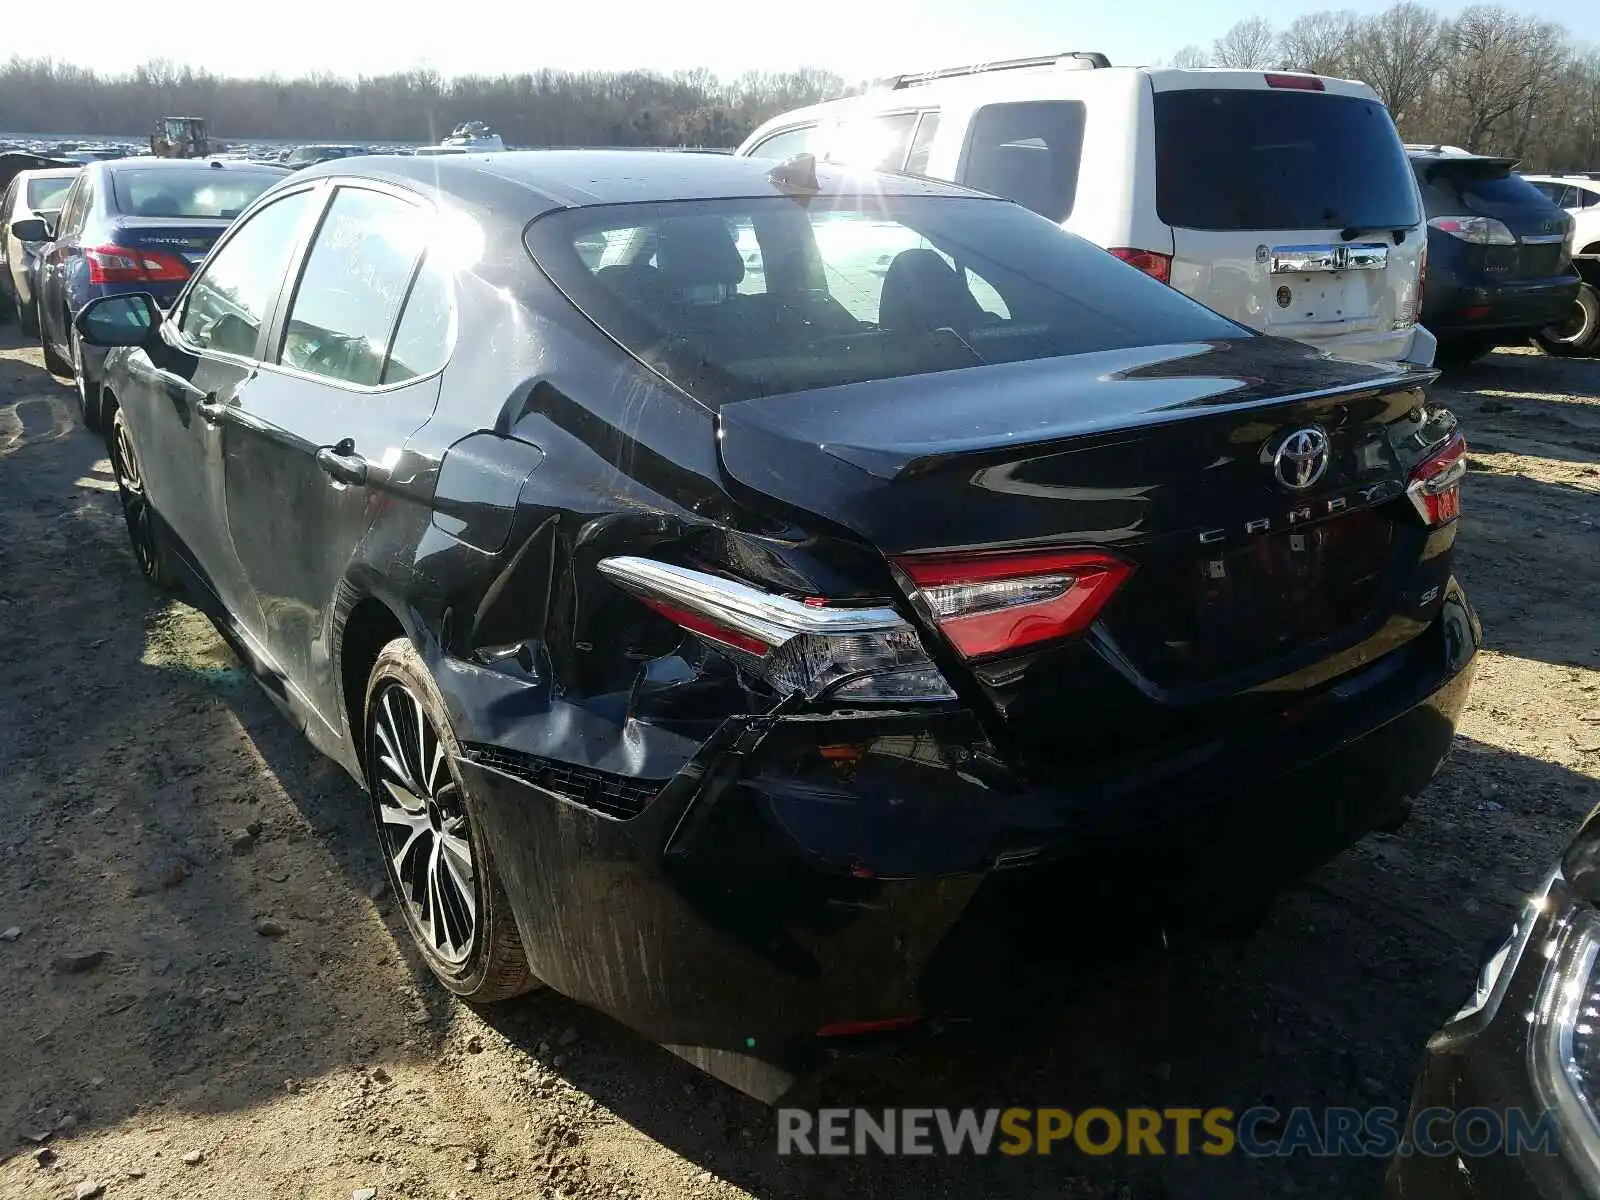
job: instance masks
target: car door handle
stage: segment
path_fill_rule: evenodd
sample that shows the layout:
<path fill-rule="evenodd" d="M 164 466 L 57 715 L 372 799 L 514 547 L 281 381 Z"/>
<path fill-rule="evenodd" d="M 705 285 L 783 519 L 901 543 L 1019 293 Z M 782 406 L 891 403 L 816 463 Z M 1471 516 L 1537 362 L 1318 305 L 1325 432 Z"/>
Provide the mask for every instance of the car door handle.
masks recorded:
<path fill-rule="evenodd" d="M 227 407 L 217 399 L 214 392 L 206 396 L 197 406 L 197 411 L 203 421 L 210 425 L 220 425 Z"/>
<path fill-rule="evenodd" d="M 368 460 L 355 452 L 353 439 L 345 438 L 335 445 L 320 447 L 316 453 L 316 462 L 323 471 L 337 482 L 353 486 L 365 485 L 369 466 Z"/>

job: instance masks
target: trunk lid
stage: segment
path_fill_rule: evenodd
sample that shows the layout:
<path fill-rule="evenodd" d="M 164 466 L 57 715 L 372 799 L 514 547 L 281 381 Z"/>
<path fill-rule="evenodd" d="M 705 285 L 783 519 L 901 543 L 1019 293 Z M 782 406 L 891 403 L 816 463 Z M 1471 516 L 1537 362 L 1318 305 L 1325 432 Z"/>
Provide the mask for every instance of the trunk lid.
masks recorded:
<path fill-rule="evenodd" d="M 1090 632 L 1109 659 L 1123 664 L 1146 691 L 1180 702 L 1246 690 L 1363 641 L 1395 611 L 1426 540 L 1426 528 L 1404 498 L 1407 480 L 1423 448 L 1416 435 L 1434 371 L 1395 365 L 1370 365 L 1329 358 L 1293 341 L 1247 339 L 1119 351 L 880 381 L 724 405 L 720 414 L 720 448 L 725 470 L 735 482 L 781 504 L 843 526 L 890 557 L 954 551 L 1078 547 L 1106 550 L 1134 567 Z M 1081 639 L 981 665 L 977 675 L 1005 691 L 1029 674 L 1036 686 L 1084 648 Z M 1326 436 L 1327 462 L 1309 485 L 1275 454 L 1289 435 L 1314 428 Z"/>
<path fill-rule="evenodd" d="M 1414 319 L 1425 239 L 1417 194 L 1400 139 L 1385 109 L 1373 98 L 1334 90 L 1348 85 L 1302 76 L 1233 72 L 1229 88 L 1211 86 L 1190 72 L 1157 79 L 1154 105 L 1157 212 L 1172 233 L 1172 285 L 1250 328 L 1315 344 L 1358 335 L 1384 333 L 1405 327 Z"/>
<path fill-rule="evenodd" d="M 176 255 L 184 260 L 191 270 L 200 263 L 231 222 L 227 219 L 139 217 L 128 216 L 117 218 L 114 231 L 116 243 L 130 248 L 154 250 Z"/>

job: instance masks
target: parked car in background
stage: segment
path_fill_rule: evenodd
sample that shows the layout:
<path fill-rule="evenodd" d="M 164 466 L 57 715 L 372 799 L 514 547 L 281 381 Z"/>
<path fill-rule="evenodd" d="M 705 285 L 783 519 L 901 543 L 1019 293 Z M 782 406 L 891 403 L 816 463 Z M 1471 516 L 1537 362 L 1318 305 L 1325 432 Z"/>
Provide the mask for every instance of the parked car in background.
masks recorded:
<path fill-rule="evenodd" d="M 370 149 L 365 146 L 349 144 L 319 144 L 299 147 L 291 151 L 283 160 L 284 165 L 294 169 L 299 169 L 340 158 L 358 156 L 370 153 Z"/>
<path fill-rule="evenodd" d="M 39 240 L 26 241 L 15 235 L 12 228 L 14 222 L 31 218 L 44 220 L 47 225 L 59 215 L 64 199 L 78 173 L 78 168 L 53 168 L 22 171 L 0 193 L 0 319 L 14 312 L 24 333 L 35 337 L 39 332 L 34 285 L 37 253 L 44 243 Z"/>
<path fill-rule="evenodd" d="M 1511 1196 L 1531 1200 L 1578 1200 L 1600 1194 L 1600 1020 L 1600 871 L 1600 809 L 1587 817 L 1552 871 L 1528 897 L 1503 942 L 1488 956 L 1468 1001 L 1430 1038 L 1404 1128 L 1446 1139 L 1468 1113 L 1521 1116 L 1520 1135 L 1509 1122 L 1503 1127 L 1509 1140 L 1469 1159 L 1408 1140 L 1389 1166 L 1386 1200 L 1488 1200 Z M 1431 1111 L 1457 1120 L 1441 1119 L 1431 1127 L 1420 1119 Z"/>
<path fill-rule="evenodd" d="M 1042 973 L 1096 969 L 1097 955 L 1246 910 L 1378 825 L 1395 825 L 1441 765 L 1469 687 L 1481 630 L 1451 567 L 1466 447 L 1453 415 L 1430 399 L 1433 369 L 1342 359 L 1248 330 L 1012 203 L 932 180 L 719 155 L 580 151 L 330 162 L 284 178 L 235 224 L 169 309 L 135 295 L 93 300 L 75 319 L 82 339 L 104 347 L 108 447 L 137 560 L 154 583 L 185 586 L 319 747 L 368 787 L 387 876 L 425 962 L 459 996 L 499 1001 L 541 982 L 614 1015 L 733 1084 L 770 1099 L 831 1056 L 954 1018 L 1017 1010 Z"/>
<path fill-rule="evenodd" d="M 162 305 L 174 299 L 221 233 L 264 189 L 288 173 L 286 168 L 256 164 L 235 164 L 214 160 L 149 158 L 89 163 L 72 183 L 57 221 L 20 222 L 12 227 L 19 235 L 49 242 L 39 251 L 36 305 L 40 336 L 48 369 L 75 379 L 84 422 L 92 431 L 100 428 L 99 377 L 102 354 L 91 347 L 86 353 L 71 320 L 88 299 L 130 291 L 146 292 Z"/>
<path fill-rule="evenodd" d="M 1573 262 L 1583 282 L 1566 320 L 1555 324 L 1536 335 L 1539 342 L 1548 353 L 1565 356 L 1600 354 L 1600 178 L 1595 175 L 1554 176 L 1529 175 L 1522 177 L 1574 217 Z"/>
<path fill-rule="evenodd" d="M 738 149 L 738 155 L 782 159 L 803 151 L 827 160 L 948 179 L 1017 201 L 1242 324 L 1355 359 L 1432 362 L 1434 338 L 1416 323 L 1425 245 L 1424 217 L 1399 135 L 1375 93 L 1364 84 L 1300 73 L 1112 66 L 1098 53 L 1071 53 L 900 76 L 877 91 L 782 114 L 761 125 Z"/>
<path fill-rule="evenodd" d="M 1427 282 L 1421 318 L 1438 338 L 1440 365 L 1459 366 L 1479 359 L 1499 345 L 1526 342 L 1542 330 L 1565 319 L 1576 298 L 1581 282 L 1571 263 L 1574 220 L 1535 187 L 1512 172 L 1517 160 L 1472 154 L 1453 146 L 1408 147 L 1429 219 Z"/>

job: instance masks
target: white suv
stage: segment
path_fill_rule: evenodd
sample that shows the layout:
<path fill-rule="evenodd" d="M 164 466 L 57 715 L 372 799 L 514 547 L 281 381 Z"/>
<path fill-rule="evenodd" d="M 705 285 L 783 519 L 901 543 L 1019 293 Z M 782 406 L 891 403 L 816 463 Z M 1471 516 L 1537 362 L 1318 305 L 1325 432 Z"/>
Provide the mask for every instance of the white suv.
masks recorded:
<path fill-rule="evenodd" d="M 945 179 L 1013 199 L 1244 325 L 1352 358 L 1432 363 L 1436 340 L 1417 323 L 1426 249 L 1426 228 L 1418 188 L 1393 121 L 1371 88 L 1361 83 L 1294 72 L 1112 67 L 1102 54 L 1072 53 L 899 76 L 874 91 L 785 113 L 762 124 L 735 153 L 782 160 L 804 152 L 822 159 Z"/>

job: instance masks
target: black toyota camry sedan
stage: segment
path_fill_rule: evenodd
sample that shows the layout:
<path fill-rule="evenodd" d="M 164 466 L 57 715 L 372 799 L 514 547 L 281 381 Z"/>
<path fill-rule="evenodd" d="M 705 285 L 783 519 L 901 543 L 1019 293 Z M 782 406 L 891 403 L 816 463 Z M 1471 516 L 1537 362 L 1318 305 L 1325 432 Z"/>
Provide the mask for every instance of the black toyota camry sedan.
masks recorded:
<path fill-rule="evenodd" d="M 137 296 L 93 301 L 76 319 L 83 340 L 112 350 L 101 399 L 127 526 L 142 570 L 204 606 L 307 735 L 369 789 L 377 836 L 413 935 L 440 981 L 468 1000 L 497 1001 L 542 983 L 607 1012 L 742 1088 L 769 1098 L 840 1053 L 993 1015 L 1139 941 L 1250 906 L 1376 827 L 1396 824 L 1447 754 L 1482 635 L 1450 566 L 1466 447 L 1426 368 L 1350 363 L 1240 327 L 1021 207 L 937 182 L 721 156 L 586 151 L 338 160 L 286 177 L 242 215 L 166 311 Z"/>

